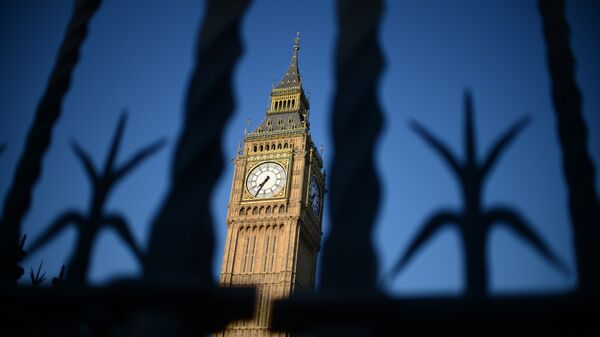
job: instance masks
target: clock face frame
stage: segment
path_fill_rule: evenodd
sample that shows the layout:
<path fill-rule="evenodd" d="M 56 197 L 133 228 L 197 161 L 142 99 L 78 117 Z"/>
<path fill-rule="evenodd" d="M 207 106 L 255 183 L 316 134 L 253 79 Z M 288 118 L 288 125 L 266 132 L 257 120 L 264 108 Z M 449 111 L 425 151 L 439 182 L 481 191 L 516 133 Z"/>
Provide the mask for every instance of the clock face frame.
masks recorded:
<path fill-rule="evenodd" d="M 314 215 L 318 216 L 319 214 L 320 216 L 321 208 L 321 192 L 316 178 L 313 174 L 310 179 L 309 196 L 309 205 Z"/>
<path fill-rule="evenodd" d="M 246 187 L 248 192 L 252 197 L 261 199 L 275 196 L 286 185 L 287 177 L 287 172 L 281 164 L 271 161 L 267 161 L 259 164 L 254 167 L 247 176 L 246 181 Z"/>

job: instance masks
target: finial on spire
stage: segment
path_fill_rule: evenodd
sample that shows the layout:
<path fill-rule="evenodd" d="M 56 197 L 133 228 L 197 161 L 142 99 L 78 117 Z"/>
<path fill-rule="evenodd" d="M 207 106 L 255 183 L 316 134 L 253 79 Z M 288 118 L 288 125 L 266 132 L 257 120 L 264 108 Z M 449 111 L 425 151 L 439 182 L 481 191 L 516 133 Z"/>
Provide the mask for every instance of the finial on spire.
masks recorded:
<path fill-rule="evenodd" d="M 294 47 L 294 50 L 298 50 L 299 48 L 300 39 L 299 35 L 300 37 L 300 32 L 297 32 L 296 35 Z"/>
<path fill-rule="evenodd" d="M 250 126 L 252 121 L 252 117 L 250 116 L 248 116 L 247 119 L 246 124 L 247 122 L 247 128 L 244 128 L 244 135 L 248 134 L 247 133 L 247 131 Z"/>

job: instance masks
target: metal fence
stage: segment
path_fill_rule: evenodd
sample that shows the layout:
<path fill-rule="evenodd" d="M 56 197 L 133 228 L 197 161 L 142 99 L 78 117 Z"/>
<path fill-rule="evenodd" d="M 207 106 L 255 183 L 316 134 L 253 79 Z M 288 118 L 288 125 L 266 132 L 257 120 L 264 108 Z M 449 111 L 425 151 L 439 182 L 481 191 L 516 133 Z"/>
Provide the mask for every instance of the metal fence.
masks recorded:
<path fill-rule="evenodd" d="M 600 205 L 595 187 L 595 172 L 587 147 L 587 130 L 581 113 L 581 95 L 574 77 L 574 59 L 562 0 L 540 0 L 538 4 L 543 21 L 553 99 L 569 199 L 569 209 L 576 246 L 578 287 L 565 295 L 488 297 L 482 234 L 493 221 L 504 220 L 551 263 L 561 269 L 561 262 L 515 212 L 503 209 L 484 214 L 470 204 L 479 202 L 478 186 L 503 150 L 526 124 L 524 119 L 501 136 L 483 163 L 472 161 L 474 142 L 470 95 L 465 96 L 466 161 L 462 163 L 450 156 L 444 145 L 417 122 L 412 128 L 446 160 L 461 183 L 466 201 L 462 212 L 433 215 L 396 266 L 399 271 L 426 239 L 442 224 L 449 221 L 460 228 L 466 253 L 468 289 L 463 298 L 389 298 L 378 289 L 375 253 L 370 238 L 380 194 L 379 182 L 374 165 L 374 147 L 383 125 L 382 110 L 376 96 L 384 62 L 377 38 L 384 7 L 382 0 L 339 0 L 337 5 L 338 35 L 336 61 L 336 87 L 333 112 L 333 135 L 335 151 L 331 173 L 331 231 L 324 244 L 321 270 L 322 282 L 319 290 L 276 302 L 273 314 L 273 330 L 344 336 L 405 335 L 447 336 L 462 335 L 528 335 L 600 336 L 598 291 L 600 287 L 600 246 L 595 242 L 600 236 Z M 79 229 L 78 246 L 66 274 L 54 279 L 52 288 L 16 287 L 16 280 L 24 273 L 19 264 L 25 253 L 20 231 L 54 127 L 91 19 L 100 6 L 100 0 L 77 0 L 53 72 L 39 105 L 5 203 L 0 224 L 0 297 L 0 335 L 47 336 L 161 336 L 201 334 L 223 328 L 228 321 L 251 317 L 254 304 L 253 289 L 220 289 L 211 280 L 213 241 L 213 227 L 209 209 L 210 194 L 223 165 L 220 141 L 226 122 L 233 112 L 232 74 L 241 53 L 240 21 L 249 4 L 248 0 L 207 0 L 205 15 L 198 37 L 195 64 L 186 100 L 184 123 L 176 148 L 168 195 L 153 223 L 148 253 L 143 255 L 129 238 L 126 222 L 103 211 L 105 197 L 117 181 L 160 147 L 160 141 L 141 150 L 120 168 L 113 163 L 125 125 L 125 118 L 119 124 L 103 171 L 95 169 L 80 146 L 73 146 L 94 188 L 94 205 L 88 214 L 63 214 L 33 248 L 51 239 L 57 230 L 71 223 Z M 140 281 L 118 283 L 100 289 L 84 284 L 91 243 L 102 226 L 112 226 L 127 241 L 143 263 L 144 276 Z M 363 134 L 359 142 L 350 131 L 359 120 Z M 346 191 L 357 177 L 366 182 L 351 194 Z M 42 278 L 32 273 L 31 280 Z"/>

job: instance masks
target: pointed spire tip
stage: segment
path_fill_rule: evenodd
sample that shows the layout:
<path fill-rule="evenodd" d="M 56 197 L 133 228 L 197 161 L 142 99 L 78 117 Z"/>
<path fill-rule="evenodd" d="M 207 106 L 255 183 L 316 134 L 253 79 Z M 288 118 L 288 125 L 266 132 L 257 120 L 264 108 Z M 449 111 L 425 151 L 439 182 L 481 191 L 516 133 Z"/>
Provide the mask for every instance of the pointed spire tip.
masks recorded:
<path fill-rule="evenodd" d="M 300 39 L 299 35 L 300 37 L 300 32 L 297 32 L 296 34 L 296 38 L 294 39 L 295 43 L 294 46 L 294 50 L 298 50 L 299 48 Z"/>

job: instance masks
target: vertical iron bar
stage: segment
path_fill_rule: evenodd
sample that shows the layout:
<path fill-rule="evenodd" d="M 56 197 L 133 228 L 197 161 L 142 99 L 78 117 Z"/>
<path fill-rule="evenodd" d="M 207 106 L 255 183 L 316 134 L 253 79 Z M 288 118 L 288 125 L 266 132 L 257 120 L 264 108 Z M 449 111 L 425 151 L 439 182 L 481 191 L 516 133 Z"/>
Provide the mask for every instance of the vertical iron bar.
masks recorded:
<path fill-rule="evenodd" d="M 324 254 L 322 262 L 322 277 L 321 288 L 326 289 L 352 289 L 375 290 L 378 273 L 376 257 L 372 239 L 375 216 L 379 205 L 380 185 L 374 165 L 375 147 L 383 122 L 382 112 L 377 99 L 377 88 L 384 64 L 383 56 L 378 43 L 378 33 L 383 7 L 382 0 L 339 0 L 337 7 L 339 27 L 336 57 L 336 90 L 334 103 L 333 120 L 334 157 L 331 173 L 330 196 L 331 231 L 324 244 Z"/>
<path fill-rule="evenodd" d="M 221 152 L 221 139 L 225 125 L 234 110 L 234 100 L 231 81 L 235 66 L 242 52 L 242 46 L 239 32 L 241 19 L 250 2 L 249 0 L 213 0 L 207 2 L 204 18 L 197 41 L 196 62 L 189 85 L 182 130 L 176 149 L 171 176 L 171 186 L 166 200 L 153 224 L 145 273 L 146 278 L 151 281 L 167 282 L 174 281 L 192 281 L 198 284 L 212 285 L 212 261 L 214 233 L 210 208 L 210 198 L 213 187 L 221 172 L 223 165 L 223 156 Z"/>
<path fill-rule="evenodd" d="M 552 82 L 552 94 L 559 137 L 563 159 L 563 168 L 568 190 L 569 205 L 577 260 L 579 291 L 583 293 L 598 292 L 600 285 L 600 247 L 597 242 L 600 238 L 600 205 L 597 193 L 595 189 L 595 172 L 588 148 L 588 132 L 583 118 L 581 105 L 582 97 L 575 78 L 575 60 L 570 45 L 570 29 L 565 17 L 565 4 L 563 0 L 540 0 L 538 4 L 543 20 L 544 35 L 546 40 L 548 65 Z"/>
<path fill-rule="evenodd" d="M 75 4 L 73 13 L 70 20 L 53 69 L 45 90 L 36 110 L 35 118 L 27 136 L 25 147 L 19 160 L 11 186 L 5 200 L 0 227 L 0 284 L 15 284 L 15 268 L 22 220 L 29 208 L 34 187 L 40 176 L 43 162 L 43 158 L 50 144 L 54 126 L 60 115 L 63 100 L 70 86 L 74 68 L 78 62 L 81 47 L 87 35 L 90 21 L 100 5 L 101 0 L 78 0 Z"/>

